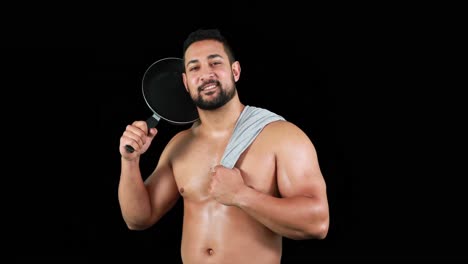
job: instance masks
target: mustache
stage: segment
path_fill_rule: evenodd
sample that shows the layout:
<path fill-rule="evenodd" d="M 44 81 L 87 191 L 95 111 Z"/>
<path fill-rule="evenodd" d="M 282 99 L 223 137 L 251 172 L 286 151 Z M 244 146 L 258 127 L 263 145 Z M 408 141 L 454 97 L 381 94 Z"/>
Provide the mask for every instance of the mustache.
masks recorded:
<path fill-rule="evenodd" d="M 208 80 L 198 87 L 198 91 L 200 92 L 203 91 L 204 87 L 211 84 L 217 84 L 215 85 L 220 86 L 220 82 L 217 80 Z"/>

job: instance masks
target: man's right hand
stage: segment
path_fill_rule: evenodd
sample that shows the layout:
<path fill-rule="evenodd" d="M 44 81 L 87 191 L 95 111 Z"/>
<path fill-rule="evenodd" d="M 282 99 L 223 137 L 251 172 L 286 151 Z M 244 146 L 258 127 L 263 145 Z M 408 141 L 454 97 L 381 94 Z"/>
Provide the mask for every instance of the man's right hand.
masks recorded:
<path fill-rule="evenodd" d="M 146 121 L 134 121 L 131 125 L 127 125 L 126 129 L 120 139 L 120 144 L 119 149 L 120 153 L 124 159 L 129 160 L 134 160 L 142 154 L 146 152 L 152 141 L 157 133 L 157 128 L 151 128 L 148 134 L 148 129 Z M 133 147 L 134 151 L 132 152 L 127 151 L 126 147 L 127 145 Z"/>

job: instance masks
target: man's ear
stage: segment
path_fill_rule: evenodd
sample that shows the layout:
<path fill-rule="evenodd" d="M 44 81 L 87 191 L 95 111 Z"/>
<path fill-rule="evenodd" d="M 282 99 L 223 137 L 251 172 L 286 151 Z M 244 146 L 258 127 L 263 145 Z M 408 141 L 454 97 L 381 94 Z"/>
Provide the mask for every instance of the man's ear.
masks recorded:
<path fill-rule="evenodd" d="M 232 71 L 234 78 L 235 82 L 237 82 L 239 80 L 241 71 L 240 63 L 237 61 L 235 61 L 232 65 Z"/>

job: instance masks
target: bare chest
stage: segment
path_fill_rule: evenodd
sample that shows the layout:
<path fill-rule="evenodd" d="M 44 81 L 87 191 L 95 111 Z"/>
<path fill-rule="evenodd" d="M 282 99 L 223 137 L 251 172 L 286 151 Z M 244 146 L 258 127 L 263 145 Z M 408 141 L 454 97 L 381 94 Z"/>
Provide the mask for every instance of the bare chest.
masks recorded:
<path fill-rule="evenodd" d="M 205 201 L 209 199 L 208 189 L 211 181 L 211 176 L 210 171 L 212 167 L 219 164 L 224 153 L 227 141 L 212 142 L 198 141 L 187 144 L 177 157 L 173 161 L 173 168 L 175 179 L 181 194 L 185 199 L 189 199 L 193 201 Z M 241 171 L 245 184 L 255 189 L 266 193 L 273 194 L 277 192 L 275 167 L 275 159 L 273 151 L 266 144 L 262 144 L 261 140 L 256 140 L 241 154 L 235 166 Z"/>

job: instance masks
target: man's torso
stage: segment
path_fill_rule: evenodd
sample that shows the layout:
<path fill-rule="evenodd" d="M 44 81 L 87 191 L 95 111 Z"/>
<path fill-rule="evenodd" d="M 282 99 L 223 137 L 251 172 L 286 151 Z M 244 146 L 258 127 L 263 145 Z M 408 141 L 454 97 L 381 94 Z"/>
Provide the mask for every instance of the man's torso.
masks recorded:
<path fill-rule="evenodd" d="M 276 234 L 235 206 L 226 206 L 219 203 L 209 196 L 210 172 L 211 168 L 219 163 L 229 139 L 228 137 L 212 138 L 205 138 L 196 135 L 190 131 L 186 131 L 184 135 L 178 141 L 171 158 L 175 179 L 180 192 L 184 200 L 184 208 L 183 233 L 181 249 L 182 257 L 186 263 L 279 263 L 281 254 L 281 237 Z M 275 159 L 272 142 L 268 138 L 268 132 L 262 132 L 256 139 L 249 148 L 244 151 L 235 165 L 241 172 L 246 185 L 257 190 L 278 197 L 278 191 L 276 182 Z"/>

